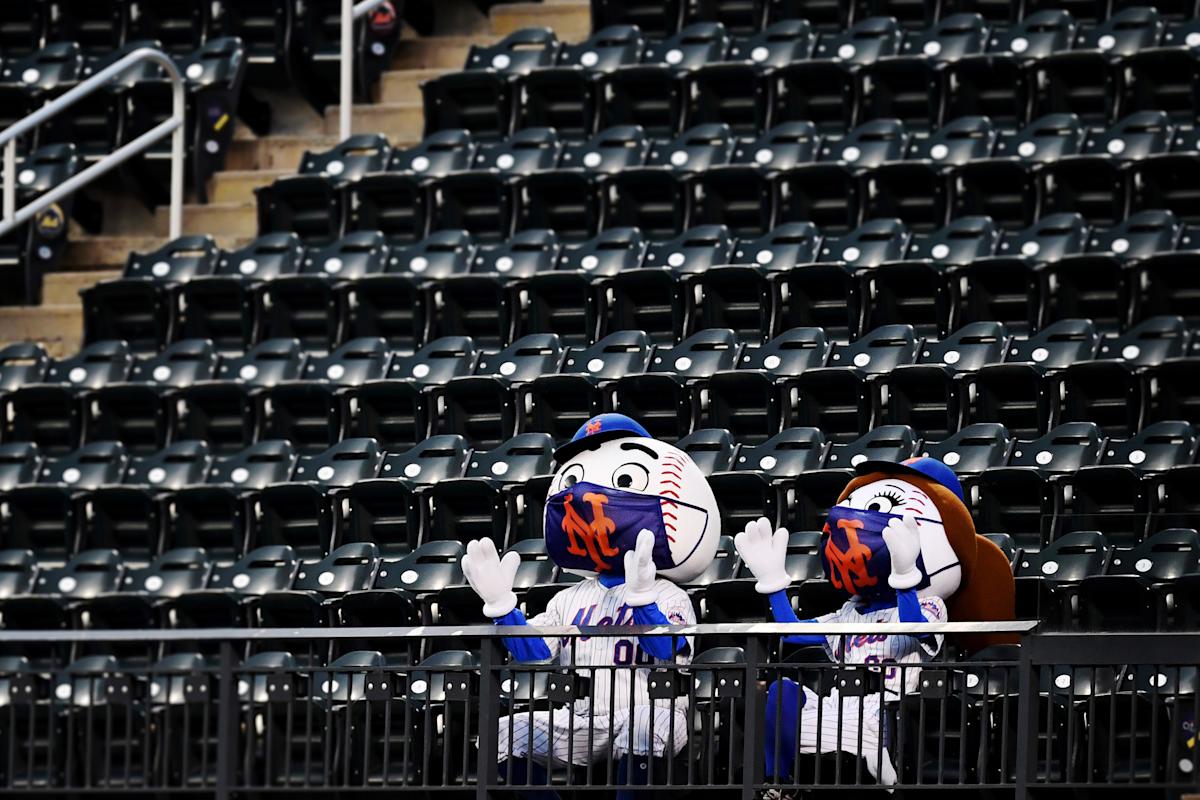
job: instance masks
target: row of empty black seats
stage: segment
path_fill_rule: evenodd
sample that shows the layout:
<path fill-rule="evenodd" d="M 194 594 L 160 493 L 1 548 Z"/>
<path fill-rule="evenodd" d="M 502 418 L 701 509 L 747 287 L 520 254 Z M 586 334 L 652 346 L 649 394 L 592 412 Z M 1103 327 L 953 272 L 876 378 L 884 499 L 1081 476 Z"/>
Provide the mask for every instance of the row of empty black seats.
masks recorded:
<path fill-rule="evenodd" d="M 1111 228 L 1089 228 L 1079 215 L 1053 215 L 1026 229 L 1003 233 L 988 218 L 966 217 L 930 235 L 914 234 L 898 220 L 874 220 L 845 235 L 824 235 L 810 223 L 783 223 L 762 236 L 736 238 L 724 226 L 699 226 L 666 241 L 651 241 L 637 229 L 616 227 L 578 245 L 564 244 L 553 230 L 527 230 L 500 244 L 480 244 L 466 231 L 441 231 L 411 245 L 390 245 L 381 232 L 353 232 L 324 247 L 304 248 L 296 235 L 268 234 L 233 252 L 223 252 L 207 237 L 185 237 L 153 253 L 131 256 L 123 279 L 102 282 L 84 291 L 85 341 L 126 340 L 137 353 L 151 353 L 179 339 L 208 339 L 225 354 L 275 337 L 298 338 L 308 350 L 321 351 L 362 336 L 383 337 L 393 350 L 410 351 L 447 334 L 471 336 L 479 346 L 501 347 L 534 333 L 555 334 L 568 344 L 587 344 L 618 330 L 643 330 L 657 343 L 670 343 L 705 328 L 732 328 L 744 341 L 765 341 L 796 327 L 821 327 L 829 339 L 854 340 L 884 325 L 907 325 L 926 339 L 942 339 L 974 323 L 994 322 L 1017 334 L 1041 331 L 1055 323 L 1084 318 L 1096 331 L 1178 339 L 1180 323 L 1151 321 L 1169 315 L 1194 326 L 1200 321 L 1200 276 L 1193 267 L 1195 232 L 1164 212 L 1145 212 Z M 1187 353 L 1168 344 L 1159 359 Z"/>
<path fill-rule="evenodd" d="M 665 41 L 646 42 L 637 27 L 606 28 L 579 45 L 562 46 L 548 28 L 526 28 L 489 47 L 472 47 L 464 69 L 422 84 L 427 132 L 463 128 L 482 138 L 496 138 L 526 127 L 555 127 L 561 134 L 581 138 L 609 125 L 638 124 L 654 135 L 668 135 L 700 123 L 727 123 L 740 134 L 758 133 L 785 121 L 810 120 L 823 132 L 842 132 L 867 119 L 897 118 L 927 130 L 964 115 L 987 115 L 999 126 L 1013 130 L 1046 113 L 1074 113 L 1092 125 L 1111 124 L 1123 116 L 1146 109 L 1164 112 L 1177 122 L 1189 124 L 1195 119 L 1200 62 L 1192 48 L 1200 39 L 1200 23 L 1194 20 L 1168 26 L 1153 9 L 1134 7 L 1098 28 L 1078 29 L 1067 12 L 1048 12 L 995 36 L 979 15 L 955 15 L 924 34 L 905 36 L 894 18 L 871 18 L 840 34 L 815 34 L 806 19 L 784 21 L 749 39 L 732 38 L 720 23 L 697 23 Z"/>
<path fill-rule="evenodd" d="M 595 0 L 591 3 L 593 30 L 616 24 L 636 24 L 649 35 L 661 37 L 676 33 L 682 26 L 695 22 L 720 22 L 733 31 L 744 34 L 759 30 L 778 21 L 800 17 L 811 20 L 815 31 L 838 33 L 867 18 L 880 16 L 894 18 L 905 30 L 918 31 L 956 14 L 979 14 L 990 24 L 999 27 L 1014 25 L 1046 13 L 1067 11 L 1082 24 L 1098 24 L 1131 7 L 1152 7 L 1167 19 L 1177 21 L 1190 20 L 1198 14 L 1194 0 L 1156 0 L 1152 3 L 1132 0 L 982 0 L 854 0 L 843 2 L 804 0 L 705 0 L 695 3 L 685 3 L 680 0 Z"/>

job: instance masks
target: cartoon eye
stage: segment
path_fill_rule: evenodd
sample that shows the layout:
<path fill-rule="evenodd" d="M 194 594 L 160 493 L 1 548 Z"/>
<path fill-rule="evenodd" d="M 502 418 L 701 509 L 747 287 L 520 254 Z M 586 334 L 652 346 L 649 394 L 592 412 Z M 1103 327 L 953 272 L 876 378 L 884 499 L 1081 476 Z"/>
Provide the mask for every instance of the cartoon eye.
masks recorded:
<path fill-rule="evenodd" d="M 572 464 L 565 468 L 559 479 L 559 490 L 571 487 L 584 478 L 584 470 L 581 464 Z"/>
<path fill-rule="evenodd" d="M 898 494 L 894 494 L 885 492 L 882 492 L 868 499 L 864 506 L 864 509 L 886 513 L 890 513 L 894 509 L 900 505 L 904 498 Z"/>
<path fill-rule="evenodd" d="M 635 462 L 630 462 L 621 465 L 614 472 L 612 476 L 612 485 L 617 488 L 638 491 L 646 490 L 649 480 L 649 472 L 647 468 Z"/>

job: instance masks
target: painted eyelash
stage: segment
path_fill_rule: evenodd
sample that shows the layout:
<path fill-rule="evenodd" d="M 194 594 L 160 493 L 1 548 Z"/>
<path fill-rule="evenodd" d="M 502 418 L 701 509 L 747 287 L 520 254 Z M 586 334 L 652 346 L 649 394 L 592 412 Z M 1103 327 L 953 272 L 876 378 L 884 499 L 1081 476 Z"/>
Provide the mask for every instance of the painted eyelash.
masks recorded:
<path fill-rule="evenodd" d="M 876 497 L 885 497 L 892 501 L 893 505 L 897 506 L 901 504 L 905 498 L 903 494 L 890 492 L 886 490 L 882 490 L 877 493 Z"/>

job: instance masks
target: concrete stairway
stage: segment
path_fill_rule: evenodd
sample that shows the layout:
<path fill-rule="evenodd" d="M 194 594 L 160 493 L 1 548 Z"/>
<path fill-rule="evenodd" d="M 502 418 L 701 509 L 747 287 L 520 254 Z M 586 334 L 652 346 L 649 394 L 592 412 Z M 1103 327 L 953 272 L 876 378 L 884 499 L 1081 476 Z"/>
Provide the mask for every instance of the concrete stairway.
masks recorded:
<path fill-rule="evenodd" d="M 423 123 L 420 83 L 463 66 L 471 43 L 488 43 L 525 26 L 553 27 L 560 39 L 573 42 L 585 38 L 591 32 L 588 0 L 549 0 L 543 3 L 524 2 L 495 6 L 486 18 L 467 2 L 450 1 L 438 21 L 434 36 L 401 39 L 392 67 L 380 81 L 376 104 L 354 107 L 354 131 L 383 131 L 394 146 L 415 143 L 422 137 Z M 124 197 L 107 209 L 104 233 L 93 236 L 73 228 L 69 247 L 57 272 L 46 276 L 42 307 L 0 307 L 0 343 L 29 339 L 42 341 L 54 356 L 76 352 L 82 333 L 82 312 L 77 291 L 102 280 L 118 276 L 129 252 L 155 250 L 167 241 L 169 211 L 161 207 L 153 216 Z M 184 233 L 209 233 L 225 248 L 248 242 L 258 232 L 254 190 L 296 171 L 306 150 L 324 150 L 337 143 L 337 107 L 330 107 L 322 118 L 295 97 L 272 97 L 276 132 L 258 139 L 244 126 L 239 126 L 225 169 L 211 180 L 209 205 L 188 202 L 184 210 Z"/>

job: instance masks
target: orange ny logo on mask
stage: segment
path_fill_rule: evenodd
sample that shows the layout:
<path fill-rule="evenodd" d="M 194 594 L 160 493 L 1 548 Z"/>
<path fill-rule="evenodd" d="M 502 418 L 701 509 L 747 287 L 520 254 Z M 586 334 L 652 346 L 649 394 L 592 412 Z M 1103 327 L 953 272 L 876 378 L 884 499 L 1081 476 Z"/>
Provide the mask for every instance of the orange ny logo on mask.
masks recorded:
<path fill-rule="evenodd" d="M 568 552 L 573 555 L 590 557 L 597 572 L 612 570 L 613 565 L 604 559 L 619 556 L 619 550 L 610 544 L 609 538 L 615 531 L 615 523 L 605 515 L 604 505 L 608 500 L 607 496 L 599 493 L 586 492 L 581 499 L 592 508 L 592 522 L 586 522 L 573 505 L 573 495 L 568 494 L 566 498 L 562 528 L 569 538 Z"/>
<path fill-rule="evenodd" d="M 859 594 L 861 589 L 877 584 L 878 578 L 869 574 L 868 563 L 872 555 L 871 549 L 859 541 L 857 531 L 863 524 L 860 520 L 850 519 L 837 520 L 838 527 L 845 531 L 847 545 L 844 550 L 840 549 L 833 536 L 828 536 L 825 547 L 825 555 L 830 568 L 830 581 L 836 588 L 843 589 L 853 594 Z"/>

